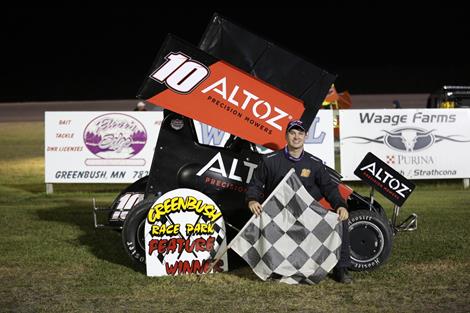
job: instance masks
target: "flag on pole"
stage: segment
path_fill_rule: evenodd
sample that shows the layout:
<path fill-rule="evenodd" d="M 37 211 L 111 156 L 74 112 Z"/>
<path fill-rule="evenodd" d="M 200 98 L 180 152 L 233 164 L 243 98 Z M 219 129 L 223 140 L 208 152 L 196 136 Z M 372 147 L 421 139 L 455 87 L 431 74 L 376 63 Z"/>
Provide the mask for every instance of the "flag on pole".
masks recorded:
<path fill-rule="evenodd" d="M 312 284 L 320 282 L 337 263 L 340 256 L 342 224 L 338 219 L 338 215 L 323 208 L 305 189 L 295 172 L 292 168 L 262 205 L 263 209 L 262 214 L 258 217 L 253 216 L 228 246 L 239 254 L 262 280 L 272 279 L 291 284 L 303 283 Z"/>

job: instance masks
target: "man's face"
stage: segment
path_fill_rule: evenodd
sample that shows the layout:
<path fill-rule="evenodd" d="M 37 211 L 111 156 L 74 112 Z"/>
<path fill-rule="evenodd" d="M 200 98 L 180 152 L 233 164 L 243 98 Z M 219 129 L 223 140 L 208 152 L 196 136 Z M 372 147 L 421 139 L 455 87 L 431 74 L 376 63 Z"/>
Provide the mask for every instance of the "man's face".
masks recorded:
<path fill-rule="evenodd" d="M 292 129 L 286 133 L 286 139 L 288 147 L 292 149 L 296 149 L 301 148 L 304 146 L 306 134 L 303 130 L 297 129 Z"/>

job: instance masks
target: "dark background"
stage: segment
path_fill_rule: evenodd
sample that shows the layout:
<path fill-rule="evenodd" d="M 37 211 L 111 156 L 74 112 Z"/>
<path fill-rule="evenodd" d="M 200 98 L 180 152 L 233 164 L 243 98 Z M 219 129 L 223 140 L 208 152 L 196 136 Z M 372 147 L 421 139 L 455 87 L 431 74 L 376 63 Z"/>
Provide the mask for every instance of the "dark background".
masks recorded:
<path fill-rule="evenodd" d="M 246 28 L 302 56 L 318 66 L 338 75 L 336 83 L 338 91 L 348 90 L 353 94 L 429 93 L 445 84 L 470 85 L 470 54 L 468 50 L 470 35 L 470 18 L 463 8 L 449 4 L 427 5 L 415 9 L 381 1 L 379 5 L 346 6 L 339 4 L 302 6 L 265 9 L 242 5 L 232 7 L 206 9 L 185 4 L 175 7 L 148 7 L 140 6 L 98 8 L 94 6 L 40 7 L 24 6 L 2 10 L 2 56 L 0 80 L 1 86 L 0 101 L 33 101 L 133 99 L 167 33 L 172 33 L 196 45 L 213 13 L 217 12 Z"/>

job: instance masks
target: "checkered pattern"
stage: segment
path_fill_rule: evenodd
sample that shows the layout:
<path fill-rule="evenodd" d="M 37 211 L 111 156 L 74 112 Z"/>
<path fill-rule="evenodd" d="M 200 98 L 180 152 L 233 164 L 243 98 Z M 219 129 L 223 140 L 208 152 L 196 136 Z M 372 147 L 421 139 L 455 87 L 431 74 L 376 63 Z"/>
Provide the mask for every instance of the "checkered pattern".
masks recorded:
<path fill-rule="evenodd" d="M 320 282 L 336 264 L 340 256 L 342 225 L 338 220 L 338 215 L 321 207 L 306 190 L 298 177 L 292 169 L 281 182 L 263 204 L 263 211 L 260 217 L 251 219 L 229 245 L 235 251 L 250 265 L 255 273 L 263 280 L 274 279 L 290 284 L 303 283 L 312 284 Z"/>
<path fill-rule="evenodd" d="M 226 248 L 226 239 L 225 224 L 223 219 L 219 218 L 215 223 L 213 226 L 214 228 L 214 232 L 217 236 L 215 240 L 214 247 L 214 249 L 210 251 L 210 257 L 211 259 L 215 259 L 215 257 L 219 250 L 223 252 Z M 204 215 L 200 215 L 201 219 L 207 224 L 211 221 L 210 218 Z"/>

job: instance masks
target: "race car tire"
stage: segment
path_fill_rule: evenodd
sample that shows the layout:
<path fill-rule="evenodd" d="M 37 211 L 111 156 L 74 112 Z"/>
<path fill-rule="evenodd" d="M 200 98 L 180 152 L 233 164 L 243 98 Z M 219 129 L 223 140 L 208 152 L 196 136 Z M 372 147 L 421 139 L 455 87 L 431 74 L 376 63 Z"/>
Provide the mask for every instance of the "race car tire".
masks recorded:
<path fill-rule="evenodd" d="M 374 270 L 386 262 L 391 252 L 393 241 L 393 233 L 390 225 L 386 217 L 376 212 L 365 210 L 350 211 L 349 222 L 348 220 L 350 239 L 351 265 L 349 269 L 356 271 L 369 271 Z"/>
<path fill-rule="evenodd" d="M 141 202 L 131 209 L 124 222 L 122 232 L 122 242 L 125 250 L 135 265 L 138 270 L 145 270 L 145 240 L 144 236 L 145 222 L 148 211 L 155 202 L 154 198 L 148 199 Z"/>

